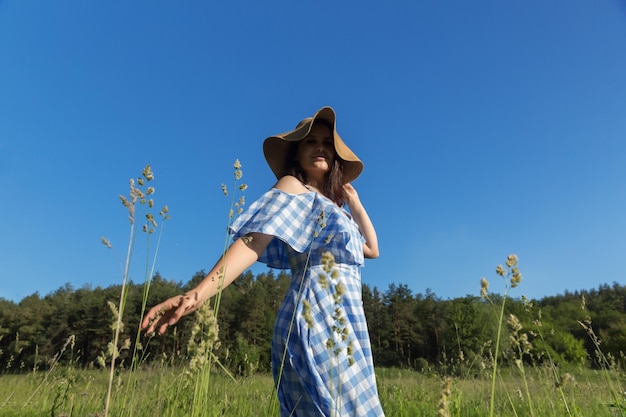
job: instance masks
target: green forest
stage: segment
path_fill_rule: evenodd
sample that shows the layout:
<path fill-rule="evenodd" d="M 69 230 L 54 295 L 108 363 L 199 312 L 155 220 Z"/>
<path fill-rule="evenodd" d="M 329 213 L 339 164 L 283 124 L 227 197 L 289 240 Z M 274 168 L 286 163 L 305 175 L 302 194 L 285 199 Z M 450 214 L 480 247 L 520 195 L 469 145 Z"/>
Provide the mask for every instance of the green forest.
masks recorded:
<path fill-rule="evenodd" d="M 499 351 L 503 365 L 514 356 L 513 348 L 519 349 L 520 340 L 524 341 L 523 359 L 530 367 L 549 361 L 563 367 L 569 365 L 593 367 L 602 366 L 597 348 L 601 342 L 602 358 L 619 363 L 626 346 L 626 288 L 616 283 L 585 291 L 571 292 L 534 300 L 490 293 L 488 297 L 474 296 L 443 300 L 431 292 L 414 294 L 405 284 L 391 285 L 385 290 L 363 285 L 363 301 L 376 365 L 450 374 L 465 373 L 472 369 L 479 369 L 480 362 L 493 353 L 498 326 L 508 326 L 507 333 L 517 337 L 503 338 Z M 0 298 L 0 362 L 3 373 L 16 373 L 49 367 L 51 363 L 71 361 L 80 367 L 95 368 L 104 366 L 104 360 L 110 352 L 120 296 L 121 286 L 76 289 L 67 285 L 43 297 L 35 293 L 17 303 Z M 270 348 L 275 316 L 290 279 L 287 272 L 275 273 L 271 271 L 254 276 L 249 270 L 222 292 L 217 318 L 218 332 L 215 353 L 223 365 L 234 374 L 244 375 L 270 371 Z M 148 363 L 166 357 L 174 365 L 187 362 L 192 355 L 194 315 L 187 316 L 165 335 L 147 338 L 137 332 L 141 317 L 144 285 L 131 283 L 127 287 L 118 365 L 129 366 L 135 344 L 140 343 L 142 360 Z M 200 270 L 187 284 L 165 280 L 157 273 L 152 280 L 146 302 L 148 307 L 193 287 L 205 274 Z M 73 356 L 61 355 L 68 340 L 73 341 Z M 504 320 L 497 319 L 504 301 Z"/>

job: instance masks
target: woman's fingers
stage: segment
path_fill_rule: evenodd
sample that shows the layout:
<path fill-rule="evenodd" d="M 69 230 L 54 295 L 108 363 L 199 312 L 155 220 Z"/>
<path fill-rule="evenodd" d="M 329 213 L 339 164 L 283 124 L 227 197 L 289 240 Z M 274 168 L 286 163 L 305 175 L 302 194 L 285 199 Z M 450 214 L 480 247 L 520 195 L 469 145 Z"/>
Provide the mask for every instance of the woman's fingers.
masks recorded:
<path fill-rule="evenodd" d="M 146 334 L 152 334 L 157 328 L 159 334 L 163 334 L 165 331 L 169 323 L 173 324 L 177 321 L 177 319 L 172 322 L 172 318 L 180 303 L 175 301 L 181 301 L 182 296 L 177 297 L 173 297 L 151 308 L 142 321 L 142 329 L 146 329 Z"/>
<path fill-rule="evenodd" d="M 151 308 L 144 318 L 141 325 L 142 329 L 146 329 L 145 333 L 150 334 L 157 330 L 159 334 L 163 334 L 169 326 L 176 324 L 183 316 L 195 310 L 196 298 L 186 294 L 173 297 Z"/>
<path fill-rule="evenodd" d="M 359 197 L 357 192 L 355 188 L 349 183 L 348 183 L 343 186 L 346 193 L 346 196 L 348 200 L 348 204 L 350 204 L 358 201 Z"/>
<path fill-rule="evenodd" d="M 154 320 L 160 308 L 159 305 L 157 305 L 149 310 L 142 321 L 141 326 L 142 329 L 146 329 Z"/>

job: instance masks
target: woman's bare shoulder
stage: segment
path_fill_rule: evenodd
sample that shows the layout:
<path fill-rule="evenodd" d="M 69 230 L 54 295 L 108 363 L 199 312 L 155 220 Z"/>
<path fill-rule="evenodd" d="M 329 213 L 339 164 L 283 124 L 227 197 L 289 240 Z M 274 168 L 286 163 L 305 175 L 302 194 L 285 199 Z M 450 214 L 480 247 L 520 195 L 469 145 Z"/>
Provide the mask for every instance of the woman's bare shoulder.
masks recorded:
<path fill-rule="evenodd" d="M 273 187 L 277 189 L 291 194 L 300 194 L 305 193 L 311 191 L 303 185 L 298 179 L 290 175 L 285 176 L 281 177 L 278 181 Z"/>

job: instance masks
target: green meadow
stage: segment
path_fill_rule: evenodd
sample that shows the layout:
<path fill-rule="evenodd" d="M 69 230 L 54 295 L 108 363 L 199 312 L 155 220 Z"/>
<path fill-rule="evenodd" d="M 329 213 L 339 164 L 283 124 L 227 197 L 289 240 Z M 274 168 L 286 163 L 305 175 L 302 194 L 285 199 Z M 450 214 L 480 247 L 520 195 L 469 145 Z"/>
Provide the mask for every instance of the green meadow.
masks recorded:
<path fill-rule="evenodd" d="M 105 289 L 62 289 L 43 298 L 31 295 L 17 304 L 0 298 L 0 417 L 91 417 L 156 416 L 160 417 L 249 416 L 279 416 L 279 409 L 269 368 L 269 350 L 275 314 L 289 278 L 286 274 L 253 276 L 249 272 L 161 337 L 145 337 L 137 327 L 148 306 L 184 291 L 204 276 L 199 272 L 186 286 L 162 280 L 154 271 L 163 222 L 170 218 L 168 208 L 154 209 L 153 171 L 147 165 L 139 178 L 131 180 L 130 195 L 120 197 L 130 217 L 130 250 L 140 232 L 147 238 L 156 255 L 147 257 L 145 283 L 137 284 L 128 281 L 130 257 L 126 259 L 121 285 Z M 495 270 L 497 282 L 502 282 L 502 293 L 490 292 L 488 279 L 481 279 L 480 295 L 444 301 L 430 293 L 413 295 L 406 286 L 392 286 L 384 293 L 363 285 L 363 304 L 368 321 L 381 402 L 387 416 L 492 417 L 626 416 L 624 356 L 626 349 L 626 288 L 615 284 L 587 292 L 535 300 L 511 298 L 510 292 L 523 282 L 517 256 L 511 253 Z M 240 183 L 241 165 L 236 161 L 234 186 L 222 189 L 231 202 L 230 219 L 243 209 L 245 185 Z M 333 277 L 331 261 L 328 276 Z"/>
<path fill-rule="evenodd" d="M 192 415 L 213 416 L 278 416 L 272 390 L 271 375 L 261 374 L 233 379 L 218 372 L 210 376 L 207 386 L 207 396 L 200 401 L 194 397 L 194 378 L 183 368 L 162 366 L 135 371 L 132 378 L 126 370 L 116 373 L 109 416 L 187 416 Z M 603 372 L 586 369 L 573 370 L 561 386 L 554 385 L 548 369 L 534 369 L 526 374 L 526 380 L 510 369 L 499 371 L 496 393 L 494 416 L 595 416 L 621 416 L 625 414 Z M 103 416 L 109 374 L 102 370 L 85 370 L 63 367 L 49 373 L 35 372 L 19 375 L 0 375 L 0 417 L 50 416 Z M 377 375 L 381 400 L 387 416 L 460 416 L 489 416 L 491 381 L 487 376 L 448 378 L 413 371 L 394 369 L 378 369 Z M 193 404 L 202 402 L 202 410 L 194 410 Z M 623 375 L 614 374 L 610 378 L 622 379 Z M 526 384 L 531 397 L 525 396 Z"/>

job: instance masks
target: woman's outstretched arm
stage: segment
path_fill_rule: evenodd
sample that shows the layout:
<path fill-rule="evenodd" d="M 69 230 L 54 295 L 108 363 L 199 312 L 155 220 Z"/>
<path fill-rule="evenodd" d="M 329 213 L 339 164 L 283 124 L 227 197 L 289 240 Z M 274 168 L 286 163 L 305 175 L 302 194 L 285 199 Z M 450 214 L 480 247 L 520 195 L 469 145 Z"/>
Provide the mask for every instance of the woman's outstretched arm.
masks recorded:
<path fill-rule="evenodd" d="M 251 233 L 235 241 L 202 281 L 192 290 L 184 294 L 172 297 L 151 308 L 143 319 L 141 327 L 149 334 L 155 331 L 162 335 L 168 327 L 175 324 L 184 316 L 195 311 L 207 300 L 217 294 L 220 289 L 224 289 L 229 285 L 258 259 L 274 236 L 258 233 Z"/>

